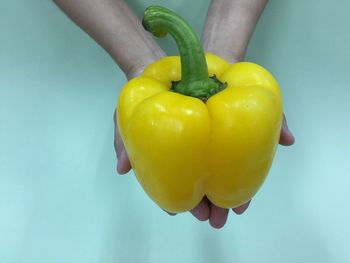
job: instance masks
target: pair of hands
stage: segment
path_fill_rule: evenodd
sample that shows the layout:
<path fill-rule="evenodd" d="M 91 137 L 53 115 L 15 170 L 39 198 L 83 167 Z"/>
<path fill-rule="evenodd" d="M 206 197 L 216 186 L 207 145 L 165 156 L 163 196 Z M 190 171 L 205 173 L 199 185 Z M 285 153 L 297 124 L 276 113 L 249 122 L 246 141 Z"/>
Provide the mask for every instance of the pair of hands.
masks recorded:
<path fill-rule="evenodd" d="M 232 63 L 242 60 L 251 35 L 261 12 L 266 4 L 266 0 L 253 0 L 248 4 L 243 0 L 225 0 L 217 1 L 213 0 L 209 8 L 205 29 L 203 35 L 203 46 L 205 50 L 211 52 L 220 56 Z M 194 217 L 201 221 L 209 220 L 210 225 L 215 228 L 219 228 L 223 227 L 227 220 L 229 209 L 220 208 L 213 204 L 205 196 L 198 205 L 190 211 Z M 118 130 L 116 119 L 114 117 L 115 123 L 115 134 L 114 143 L 118 161 L 117 170 L 119 174 L 126 174 L 131 168 L 130 163 Z M 294 144 L 294 137 L 288 128 L 285 116 L 283 116 L 283 123 L 280 136 L 280 144 L 286 146 Z M 134 67 L 132 71 L 128 71 L 126 75 L 128 79 L 138 76 L 143 70 L 146 65 L 138 67 Z M 232 211 L 237 214 L 243 214 L 249 206 L 250 200 L 244 204 L 238 207 L 232 208 Z M 224 32 L 233 34 L 241 37 L 241 40 L 230 42 L 223 38 Z M 238 25 L 231 27 L 226 24 L 231 23 Z M 153 50 L 160 49 L 158 46 L 152 48 Z M 154 60 L 159 59 L 154 56 Z"/>
<path fill-rule="evenodd" d="M 123 71 L 128 79 L 138 76 L 147 65 L 166 55 L 143 28 L 140 21 L 129 8 L 125 1 L 121 0 L 53 0 L 71 19 L 109 53 Z M 217 55 L 232 63 L 242 61 L 251 36 L 258 20 L 268 0 L 211 0 L 202 37 L 203 49 Z M 190 212 L 201 221 L 208 220 L 213 227 L 218 228 L 222 227 L 226 222 L 229 210 L 217 207 L 205 198 Z M 123 175 L 131 169 L 129 161 L 119 133 L 117 125 L 115 125 L 115 137 L 114 142 L 117 154 L 118 164 L 118 172 Z M 294 144 L 294 138 L 288 129 L 285 118 L 284 120 L 279 143 L 287 146 Z M 237 214 L 242 214 L 248 207 L 250 202 L 231 209 Z"/>
<path fill-rule="evenodd" d="M 190 211 L 194 217 L 201 221 L 209 220 L 210 225 L 215 228 L 219 228 L 223 227 L 227 220 L 229 210 L 227 209 L 221 208 L 212 203 L 205 197 L 201 201 L 195 208 Z M 124 174 L 130 171 L 131 167 L 124 145 L 120 135 L 115 116 L 117 115 L 115 111 L 114 118 L 115 127 L 114 140 L 114 144 L 118 161 L 117 170 L 119 174 Z M 282 145 L 287 146 L 294 144 L 294 138 L 292 134 L 289 130 L 287 124 L 285 116 L 283 118 L 283 123 L 281 131 L 279 143 Z M 244 213 L 249 206 L 250 200 L 244 204 L 238 207 L 232 208 L 232 211 L 239 215 Z M 170 215 L 175 215 L 177 214 L 167 213 Z"/>

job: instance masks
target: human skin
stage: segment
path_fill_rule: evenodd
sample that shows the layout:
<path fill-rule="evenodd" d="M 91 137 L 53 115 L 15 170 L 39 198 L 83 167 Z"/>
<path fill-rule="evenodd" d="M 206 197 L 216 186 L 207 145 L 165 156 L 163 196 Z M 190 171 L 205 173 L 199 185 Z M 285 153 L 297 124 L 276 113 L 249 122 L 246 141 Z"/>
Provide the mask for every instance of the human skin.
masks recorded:
<path fill-rule="evenodd" d="M 165 56 L 165 54 L 155 42 L 148 32 L 144 30 L 139 19 L 133 14 L 123 0 L 53 0 L 57 5 L 79 26 L 107 51 L 120 67 L 128 80 L 138 76 L 147 65 Z M 268 0 L 212 0 L 209 7 L 202 39 L 204 49 L 224 58 L 231 63 L 243 60 L 251 36 L 258 20 Z M 209 220 L 210 225 L 215 228 L 221 228 L 226 222 L 229 210 L 218 207 L 211 203 L 207 198 L 203 198 L 196 208 L 190 211 L 197 219 L 202 221 Z M 131 168 L 118 128 L 115 121 L 115 136 L 114 143 L 118 160 L 117 171 L 121 174 L 127 173 Z M 284 118 L 279 144 L 287 146 L 294 144 L 294 138 L 290 131 Z M 245 204 L 231 209 L 237 214 L 242 214 L 249 206 L 250 201 Z"/>

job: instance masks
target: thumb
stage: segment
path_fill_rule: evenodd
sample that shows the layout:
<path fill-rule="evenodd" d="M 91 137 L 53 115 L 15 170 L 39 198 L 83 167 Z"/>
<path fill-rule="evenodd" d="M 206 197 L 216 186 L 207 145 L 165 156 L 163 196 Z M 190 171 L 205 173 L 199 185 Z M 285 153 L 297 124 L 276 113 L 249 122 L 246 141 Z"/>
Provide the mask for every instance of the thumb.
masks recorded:
<path fill-rule="evenodd" d="M 114 145 L 116 153 L 117 159 L 117 170 L 119 174 L 124 174 L 128 172 L 131 168 L 131 166 L 125 149 L 124 144 L 120 135 L 120 134 L 117 122 L 117 113 L 115 110 L 114 115 L 114 122 L 115 126 L 114 139 Z"/>
<path fill-rule="evenodd" d="M 283 122 L 280 137 L 279 143 L 282 145 L 287 146 L 293 145 L 295 141 L 295 138 L 291 131 L 289 130 L 285 116 L 284 114 L 283 117 Z"/>

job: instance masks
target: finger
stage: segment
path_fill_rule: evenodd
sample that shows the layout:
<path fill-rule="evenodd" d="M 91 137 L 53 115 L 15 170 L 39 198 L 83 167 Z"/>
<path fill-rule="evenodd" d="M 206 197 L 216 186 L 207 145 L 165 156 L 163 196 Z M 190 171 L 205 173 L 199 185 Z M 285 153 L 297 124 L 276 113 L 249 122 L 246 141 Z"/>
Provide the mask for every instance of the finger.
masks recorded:
<path fill-rule="evenodd" d="M 118 158 L 117 165 L 117 172 L 122 175 L 123 174 L 125 174 L 131 170 L 131 166 L 126 152 L 124 148 L 121 151 L 120 157 Z"/>
<path fill-rule="evenodd" d="M 117 123 L 117 112 L 116 109 L 113 116 L 114 126 L 114 146 L 117 158 L 120 156 L 121 152 L 121 146 L 120 146 L 122 142 L 121 139 L 119 132 L 119 131 Z"/>
<path fill-rule="evenodd" d="M 249 201 L 242 205 L 238 207 L 234 208 L 231 209 L 237 214 L 240 215 L 244 213 L 247 209 L 248 208 L 251 201 L 250 199 Z"/>
<path fill-rule="evenodd" d="M 209 201 L 205 196 L 201 201 L 195 208 L 190 211 L 194 217 L 201 221 L 205 221 L 209 219 L 210 213 L 210 206 Z"/>
<path fill-rule="evenodd" d="M 218 229 L 223 227 L 225 224 L 227 220 L 228 214 L 228 209 L 221 208 L 211 203 L 210 214 L 209 222 L 211 226 Z"/>
<path fill-rule="evenodd" d="M 280 137 L 279 143 L 282 145 L 287 146 L 293 145 L 295 141 L 295 139 L 293 135 L 289 129 L 287 123 L 285 116 L 284 114 L 283 116 L 283 122 Z"/>
<path fill-rule="evenodd" d="M 115 130 L 114 135 L 114 145 L 117 157 L 117 170 L 119 174 L 124 174 L 128 172 L 131 168 L 131 167 L 125 148 L 121 137 L 119 131 L 116 119 L 117 113 L 116 115 L 116 111 L 115 110 L 114 117 Z"/>

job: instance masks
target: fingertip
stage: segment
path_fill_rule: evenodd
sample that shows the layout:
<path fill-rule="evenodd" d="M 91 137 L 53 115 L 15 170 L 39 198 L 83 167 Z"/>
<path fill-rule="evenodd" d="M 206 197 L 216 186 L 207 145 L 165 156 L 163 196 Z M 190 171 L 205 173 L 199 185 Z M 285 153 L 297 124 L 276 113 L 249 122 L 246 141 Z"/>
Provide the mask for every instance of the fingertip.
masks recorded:
<path fill-rule="evenodd" d="M 190 211 L 194 217 L 195 217 L 200 221 L 205 221 L 209 219 L 210 215 L 210 206 L 206 197 L 204 197 L 201 201 L 195 208 Z"/>
<path fill-rule="evenodd" d="M 210 224 L 213 228 L 218 229 L 222 228 L 225 224 L 227 220 L 229 211 L 228 209 L 220 208 L 213 204 L 211 204 L 210 216 L 209 221 Z"/>
<path fill-rule="evenodd" d="M 128 158 L 125 151 L 122 151 L 120 155 L 117 159 L 117 172 L 121 175 L 125 174 L 131 170 L 131 166 Z"/>
<path fill-rule="evenodd" d="M 246 210 L 242 210 L 234 209 L 233 210 L 236 215 L 242 215 L 245 211 Z"/>
<path fill-rule="evenodd" d="M 288 130 L 287 131 L 283 131 L 281 135 L 279 143 L 284 146 L 290 146 L 294 144 L 295 142 L 295 138 L 292 133 Z"/>
<path fill-rule="evenodd" d="M 210 212 L 209 208 L 204 208 L 199 211 L 196 212 L 198 213 L 191 213 L 200 221 L 206 221 L 208 220 L 210 216 Z"/>
<path fill-rule="evenodd" d="M 125 171 L 125 169 L 124 168 L 120 168 L 120 166 L 117 166 L 117 174 L 119 175 L 123 175 L 127 173 L 129 171 Z"/>
<path fill-rule="evenodd" d="M 220 229 L 225 225 L 226 221 L 225 219 L 225 222 L 218 222 L 214 220 L 209 220 L 210 225 L 214 228 L 216 229 Z"/>
<path fill-rule="evenodd" d="M 174 216 L 178 214 L 176 213 L 170 212 L 164 209 L 161 209 L 169 215 L 170 216 Z"/>
<path fill-rule="evenodd" d="M 169 216 L 176 216 L 178 214 L 176 213 L 167 212 Z"/>
<path fill-rule="evenodd" d="M 250 204 L 251 200 L 249 200 L 249 201 L 242 205 L 235 208 L 232 208 L 233 211 L 238 215 L 242 215 L 248 208 Z"/>
<path fill-rule="evenodd" d="M 204 222 L 202 221 L 207 221 L 209 218 L 209 212 L 205 212 L 202 214 L 198 214 L 200 215 L 195 216 L 198 220 Z"/>
<path fill-rule="evenodd" d="M 293 145 L 295 142 L 295 136 L 294 138 L 293 134 L 290 133 L 290 137 L 288 143 L 290 144 L 288 145 Z"/>
<path fill-rule="evenodd" d="M 290 146 L 294 144 L 295 142 L 295 138 L 293 134 L 289 129 L 285 115 L 283 115 L 283 122 L 281 131 L 280 136 L 279 144 L 283 145 L 284 146 Z"/>
<path fill-rule="evenodd" d="M 129 166 L 125 166 L 119 165 L 117 167 L 117 172 L 119 175 L 123 175 L 128 173 L 131 169 Z"/>

